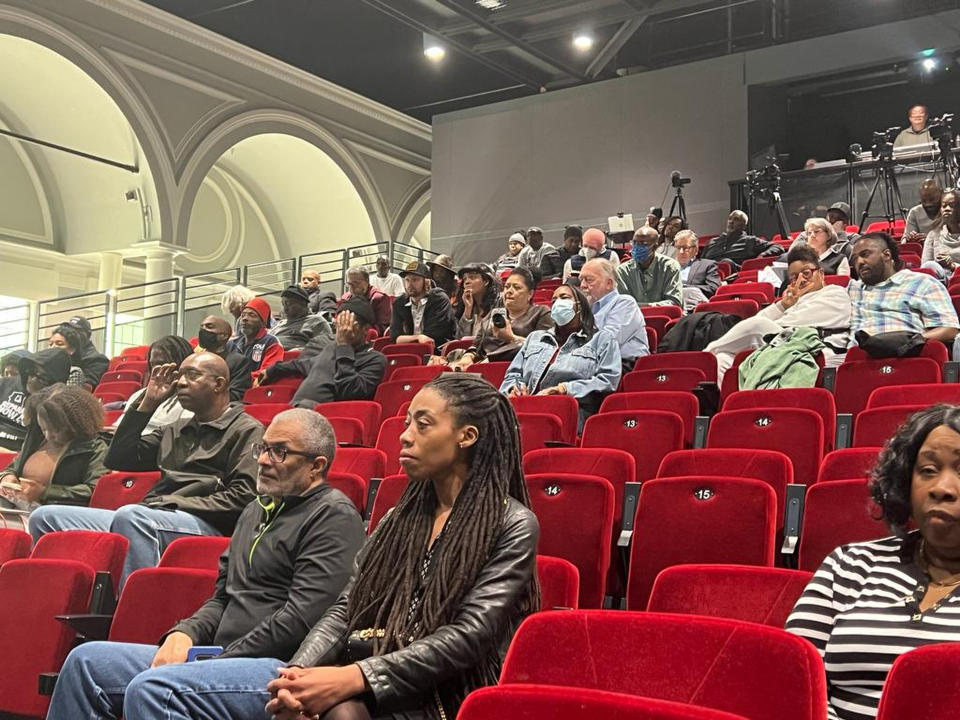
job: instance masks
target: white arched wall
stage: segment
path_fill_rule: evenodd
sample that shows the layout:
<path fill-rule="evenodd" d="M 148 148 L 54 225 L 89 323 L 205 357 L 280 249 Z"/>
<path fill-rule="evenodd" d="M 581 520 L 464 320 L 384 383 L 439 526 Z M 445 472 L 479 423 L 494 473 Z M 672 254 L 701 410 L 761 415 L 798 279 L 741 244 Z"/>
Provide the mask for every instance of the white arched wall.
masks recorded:
<path fill-rule="evenodd" d="M 277 259 L 374 242 L 376 237 L 367 209 L 357 189 L 338 163 L 319 147 L 301 138 L 282 133 L 264 133 L 245 138 L 224 152 L 205 175 L 196 193 L 188 223 L 186 253 L 177 258 L 178 268 L 187 273 L 206 272 L 233 266 Z"/>

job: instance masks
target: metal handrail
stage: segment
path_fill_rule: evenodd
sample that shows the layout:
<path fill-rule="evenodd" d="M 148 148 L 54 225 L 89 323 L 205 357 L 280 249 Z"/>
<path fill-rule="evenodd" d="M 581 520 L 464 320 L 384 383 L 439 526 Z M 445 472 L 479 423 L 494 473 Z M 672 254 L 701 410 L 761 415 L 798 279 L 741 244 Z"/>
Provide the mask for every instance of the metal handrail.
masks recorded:
<path fill-rule="evenodd" d="M 23 302 L 10 304 L 0 307 L 0 356 L 5 355 L 8 351 L 28 347 L 30 343 L 31 302 Z"/>

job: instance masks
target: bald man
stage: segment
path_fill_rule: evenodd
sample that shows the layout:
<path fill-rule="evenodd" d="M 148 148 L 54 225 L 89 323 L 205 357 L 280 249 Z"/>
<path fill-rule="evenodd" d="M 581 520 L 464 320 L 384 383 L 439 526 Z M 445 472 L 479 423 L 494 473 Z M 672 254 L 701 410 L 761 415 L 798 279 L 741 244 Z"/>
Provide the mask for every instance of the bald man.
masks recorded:
<path fill-rule="evenodd" d="M 318 314 L 330 322 L 337 306 L 337 298 L 333 292 L 320 290 L 321 276 L 316 270 L 304 270 L 301 276 L 300 286 L 309 293 L 309 311 L 314 314 Z"/>
<path fill-rule="evenodd" d="M 615 269 L 620 263 L 620 258 L 614 250 L 606 247 L 606 234 L 598 228 L 590 228 L 583 232 L 581 249 L 579 253 L 570 257 L 564 265 L 562 276 L 564 283 L 571 277 L 578 277 L 581 269 L 586 262 L 593 259 L 606 259 Z"/>
<path fill-rule="evenodd" d="M 243 354 L 228 348 L 227 345 L 233 333 L 232 324 L 223 318 L 215 315 L 211 315 L 205 318 L 201 324 L 198 334 L 199 346 L 198 351 L 206 350 L 219 356 L 226 362 L 229 371 L 230 383 L 230 401 L 241 401 L 245 392 L 252 386 L 251 365 L 249 360 Z"/>
<path fill-rule="evenodd" d="M 226 361 L 212 352 L 200 352 L 185 359 L 178 369 L 173 363 L 154 367 L 139 407 L 126 412 L 117 429 L 104 462 L 109 469 L 129 471 L 160 471 L 160 480 L 139 505 L 126 505 L 115 511 L 84 507 L 44 506 L 30 515 L 30 529 L 35 539 L 48 532 L 67 530 L 109 531 L 124 535 L 130 542 L 121 582 L 138 568 L 156 566 L 164 548 L 177 537 L 203 535 L 231 535 L 243 507 L 254 499 L 258 466 L 250 447 L 262 439 L 263 426 L 243 411 L 242 405 L 229 402 L 230 379 Z M 182 407 L 195 413 L 192 418 L 159 428 L 149 435 L 140 434 L 158 405 L 175 393 Z"/>

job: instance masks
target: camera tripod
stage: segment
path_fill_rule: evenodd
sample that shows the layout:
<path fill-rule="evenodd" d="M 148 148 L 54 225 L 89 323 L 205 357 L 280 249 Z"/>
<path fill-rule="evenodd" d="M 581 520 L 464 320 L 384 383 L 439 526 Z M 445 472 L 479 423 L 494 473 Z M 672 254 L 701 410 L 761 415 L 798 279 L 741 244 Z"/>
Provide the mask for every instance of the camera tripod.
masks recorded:
<path fill-rule="evenodd" d="M 779 189 L 771 191 L 766 198 L 770 211 L 776 214 L 780 232 L 781 238 L 788 238 L 790 233 L 788 220 L 784 209 L 781 195 Z"/>
<path fill-rule="evenodd" d="M 858 232 L 863 232 L 867 218 L 871 217 L 870 210 L 878 190 L 882 187 L 881 199 L 883 203 L 884 213 L 883 217 L 892 225 L 896 216 L 905 219 L 908 210 L 904 207 L 901 194 L 894 170 L 894 163 L 892 157 L 881 157 L 877 162 L 877 177 L 869 195 L 860 220 Z"/>
<path fill-rule="evenodd" d="M 960 168 L 958 168 L 958 162 L 951 146 L 951 137 L 949 133 L 942 133 L 937 139 L 940 151 L 939 156 L 935 162 L 935 175 L 938 170 L 943 173 L 944 182 L 943 188 L 956 188 L 960 177 Z"/>
<path fill-rule="evenodd" d="M 678 215 L 683 221 L 685 227 L 687 224 L 687 215 L 686 211 L 685 200 L 682 193 L 683 187 L 681 185 L 675 187 L 675 195 L 671 205 L 668 217 Z"/>

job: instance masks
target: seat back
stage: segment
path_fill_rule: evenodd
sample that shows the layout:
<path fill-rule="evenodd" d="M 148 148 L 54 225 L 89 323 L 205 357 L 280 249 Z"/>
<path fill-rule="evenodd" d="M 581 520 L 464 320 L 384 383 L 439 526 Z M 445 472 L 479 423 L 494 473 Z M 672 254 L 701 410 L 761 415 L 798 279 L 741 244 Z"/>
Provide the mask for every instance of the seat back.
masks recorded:
<path fill-rule="evenodd" d="M 398 416 L 387 417 L 382 421 L 376 443 L 377 449 L 383 451 L 387 459 L 385 470 L 386 474 L 396 474 L 402 471 L 399 461 L 399 454 L 401 449 L 400 436 L 405 428 L 405 417 L 397 415 Z"/>
<path fill-rule="evenodd" d="M 579 571 L 580 583 L 579 603 L 581 607 L 602 608 L 610 559 L 614 509 L 614 489 L 605 478 L 576 474 L 551 473 L 526 475 L 526 480 L 531 499 L 531 505 L 540 523 L 539 553 L 563 558 L 574 564 Z"/>
<path fill-rule="evenodd" d="M 825 671 L 815 647 L 804 639 L 780 629 L 728 619 L 653 613 L 576 610 L 537 613 L 526 618 L 515 634 L 501 672 L 500 685 L 550 683 L 560 686 L 594 689 L 686 703 L 730 712 L 755 720 L 825 720 L 827 707 Z"/>
<path fill-rule="evenodd" d="M 837 480 L 864 479 L 872 469 L 882 448 L 878 447 L 859 447 L 836 450 L 827 454 L 821 463 L 817 479 L 818 483 Z"/>
<path fill-rule="evenodd" d="M 139 503 L 159 481 L 161 475 L 159 471 L 139 472 L 114 471 L 101 476 L 97 482 L 89 502 L 89 507 L 112 510 L 116 510 L 124 505 Z"/>
<path fill-rule="evenodd" d="M 631 453 L 635 461 L 637 482 L 642 482 L 655 476 L 663 457 L 669 452 L 682 449 L 684 441 L 684 426 L 682 418 L 675 413 L 656 410 L 619 411 L 600 414 L 589 417 L 584 425 L 581 443 L 583 447 L 603 447 L 620 449 Z"/>
<path fill-rule="evenodd" d="M 115 358 L 110 362 L 109 370 L 114 371 L 134 371 L 140 373 L 142 382 L 148 379 L 149 368 L 147 360 L 126 360 Z"/>
<path fill-rule="evenodd" d="M 555 395 L 547 396 L 529 395 L 527 396 L 515 396 L 510 399 L 516 413 L 546 413 L 556 416 L 561 423 L 562 433 L 559 439 L 570 444 L 576 443 L 579 420 L 579 404 L 574 397 L 567 395 Z"/>
<path fill-rule="evenodd" d="M 941 717 L 952 712 L 944 709 L 960 707 L 960 685 L 957 681 L 957 669 L 960 665 L 960 642 L 934 644 L 916 648 L 904 653 L 895 660 L 885 682 L 876 720 L 898 720 L 902 718 L 930 718 Z"/>
<path fill-rule="evenodd" d="M 541 594 L 541 610 L 566 609 L 577 609 L 579 601 L 579 572 L 574 564 L 565 559 L 546 555 L 537 555 L 537 571 Z"/>
<path fill-rule="evenodd" d="M 870 394 L 876 389 L 883 386 L 906 385 L 941 382 L 941 366 L 931 358 L 915 357 L 892 359 L 868 360 L 845 362 L 837 368 L 835 395 L 838 412 L 856 414 L 866 407 Z"/>
<path fill-rule="evenodd" d="M 262 403 L 245 405 L 243 409 L 249 415 L 266 427 L 270 425 L 276 415 L 292 408 L 287 402 L 276 402 L 274 403 Z"/>
<path fill-rule="evenodd" d="M 218 571 L 220 558 L 226 552 L 230 542 L 230 538 L 221 536 L 190 536 L 175 539 L 165 549 L 160 559 L 158 567 L 167 568 L 193 569 L 211 571 Z"/>
<path fill-rule="evenodd" d="M 335 454 L 334 460 L 330 468 L 330 472 L 347 473 L 353 473 L 366 480 L 384 477 L 387 460 L 385 453 L 377 448 L 350 447 L 338 447 Z"/>
<path fill-rule="evenodd" d="M 638 357 L 634 365 L 633 371 L 673 369 L 698 369 L 703 372 L 707 381 L 716 382 L 717 378 L 717 360 L 713 354 L 700 351 L 680 351 Z"/>
<path fill-rule="evenodd" d="M 814 574 L 807 572 L 780 568 L 737 565 L 713 565 L 691 564 L 670 567 L 660 572 L 654 583 L 646 609 L 651 612 L 659 612 L 721 617 L 757 623 L 783 628 L 796 602 Z"/>
<path fill-rule="evenodd" d="M 414 365 L 407 367 L 398 367 L 390 374 L 390 380 L 395 381 L 409 381 L 430 380 L 446 371 L 446 367 L 442 365 Z"/>
<path fill-rule="evenodd" d="M 729 296 L 736 296 L 746 292 L 759 294 L 763 296 L 767 304 L 774 302 L 775 298 L 775 290 L 773 284 L 766 282 L 745 282 L 729 285 L 721 285 L 717 290 L 713 297 L 717 299 L 725 298 Z"/>
<path fill-rule="evenodd" d="M 519 425 L 521 448 L 523 452 L 545 448 L 549 442 L 563 442 L 564 430 L 560 419 L 555 414 L 541 413 L 517 413 L 517 418 Z"/>
<path fill-rule="evenodd" d="M 364 445 L 365 433 L 365 429 L 362 422 L 358 418 L 340 417 L 332 417 L 327 419 L 333 430 L 337 442 L 360 446 Z"/>
<path fill-rule="evenodd" d="M 31 559 L 67 559 L 82 562 L 97 572 L 110 572 L 115 594 L 119 589 L 119 583 L 129 543 L 125 536 L 115 533 L 80 530 L 64 531 L 46 533 L 37 541 L 30 556 Z"/>
<path fill-rule="evenodd" d="M 599 412 L 603 413 L 608 412 L 636 410 L 659 410 L 673 412 L 682 418 L 684 426 L 684 440 L 687 447 L 693 446 L 696 418 L 699 412 L 699 401 L 695 395 L 689 392 L 677 391 L 645 391 L 643 392 L 622 392 L 609 395 L 603 400 Z"/>
<path fill-rule="evenodd" d="M 387 363 L 384 370 L 383 383 L 392 380 L 392 376 L 395 371 L 402 368 L 413 367 L 418 367 L 423 365 L 423 360 L 421 356 L 409 354 L 394 354 L 386 356 Z"/>
<path fill-rule="evenodd" d="M 650 306 L 641 306 L 640 310 L 645 319 L 652 317 L 666 317 L 670 319 L 676 319 L 682 317 L 683 313 L 682 309 L 678 306 L 674 305 L 652 305 Z"/>
<path fill-rule="evenodd" d="M 463 703 L 457 716 L 458 720 L 541 720 L 548 717 L 554 720 L 593 720 L 600 717 L 609 720 L 745 720 L 740 716 L 685 704 L 593 690 L 545 685 L 486 686 L 470 694 Z"/>
<path fill-rule="evenodd" d="M 369 446 L 375 445 L 380 424 L 381 416 L 381 408 L 379 404 L 373 401 L 332 401 L 334 402 L 321 403 L 314 406 L 314 410 L 328 418 L 342 417 L 359 419 L 364 429 L 363 444 Z"/>
<path fill-rule="evenodd" d="M 425 355 L 433 355 L 434 347 L 434 342 L 424 343 L 417 342 L 415 343 L 393 343 L 384 345 L 379 351 L 385 355 L 414 355 L 421 358 Z"/>
<path fill-rule="evenodd" d="M 815 411 L 799 408 L 759 408 L 719 412 L 712 420 L 708 433 L 707 447 L 714 448 L 768 449 L 782 452 L 792 460 L 795 483 L 809 484 L 815 482 L 824 447 L 823 421 Z"/>
<path fill-rule="evenodd" d="M 951 359 L 946 345 L 939 341 L 927 341 L 924 344 L 918 357 L 923 357 L 932 359 L 941 365 Z M 854 345 L 848 349 L 844 357 L 844 362 L 848 362 L 864 360 L 870 360 L 871 356 L 861 347 Z"/>
<path fill-rule="evenodd" d="M 882 447 L 913 414 L 925 409 L 924 405 L 911 404 L 899 406 L 888 406 L 865 409 L 858 414 L 855 422 L 852 447 Z"/>
<path fill-rule="evenodd" d="M 891 535 L 891 531 L 883 521 L 875 519 L 880 513 L 870 498 L 866 481 L 858 479 L 819 483 L 807 489 L 805 507 L 798 552 L 798 569 L 814 572 L 832 550 L 841 545 L 887 537 Z"/>
<path fill-rule="evenodd" d="M 803 408 L 812 410 L 820 416 L 823 423 L 824 449 L 829 450 L 833 448 L 836 431 L 836 408 L 833 395 L 827 389 L 814 387 L 810 388 L 786 388 L 736 391 L 724 401 L 723 411 L 768 407 L 773 408 Z"/>
<path fill-rule="evenodd" d="M 706 374 L 701 370 L 693 368 L 676 368 L 672 369 L 664 369 L 633 371 L 624 374 L 621 381 L 621 391 L 626 392 L 636 392 L 652 390 L 665 391 L 690 391 L 701 383 L 707 380 Z M 671 353 L 667 353 L 656 357 L 665 357 Z"/>
<path fill-rule="evenodd" d="M 722 477 L 688 477 L 652 479 L 642 485 L 638 501 L 627 588 L 627 608 L 641 610 L 646 607 L 654 580 L 660 571 L 673 565 L 696 563 L 718 563 L 772 566 L 776 547 L 777 501 L 773 489 L 765 482 L 753 479 Z"/>
<path fill-rule="evenodd" d="M 16 529 L 0 528 L 0 566 L 10 560 L 25 558 L 29 556 L 32 543 L 32 539 L 29 533 Z"/>
<path fill-rule="evenodd" d="M 377 490 L 370 513 L 368 529 L 368 534 L 372 534 L 380 522 L 390 509 L 394 507 L 406 490 L 410 479 L 404 474 L 392 474 L 383 478 Z"/>
<path fill-rule="evenodd" d="M 100 384 L 123 382 L 134 382 L 141 386 L 143 380 L 142 373 L 137 370 L 131 370 L 120 370 L 108 371 L 103 374 L 100 379 Z"/>
<path fill-rule="evenodd" d="M 412 381 L 389 381 L 381 383 L 377 388 L 374 399 L 381 407 L 381 417 L 386 418 L 395 416 L 398 410 L 403 403 L 411 401 L 416 394 L 429 380 L 424 379 Z"/>
<path fill-rule="evenodd" d="M 468 367 L 467 372 L 481 375 L 496 388 L 499 388 L 502 384 L 506 373 L 510 364 L 509 362 L 487 362 L 485 363 L 476 363 Z"/>
<path fill-rule="evenodd" d="M 250 404 L 289 404 L 293 397 L 296 393 L 298 388 L 292 386 L 278 385 L 271 384 L 251 388 L 244 393 L 243 402 Z"/>
<path fill-rule="evenodd" d="M 172 567 L 157 567 L 135 570 L 127 579 L 119 599 L 110 629 L 109 641 L 139 643 L 157 645 L 165 633 L 179 621 L 191 616 L 214 594 L 217 578 L 217 571 Z"/>
<path fill-rule="evenodd" d="M 15 559 L 4 563 L 0 569 L 0 606 L 6 609 L 0 621 L 0 662 L 5 670 L 0 675 L 0 712 L 32 717 L 45 717 L 49 698 L 38 693 L 38 677 L 41 673 L 59 670 L 76 639 L 76 632 L 67 625 L 56 620 L 57 615 L 87 613 L 95 572 L 85 563 L 68 559 Z"/>
<path fill-rule="evenodd" d="M 960 383 L 939 383 L 907 386 L 890 386 L 880 387 L 872 391 L 867 402 L 867 409 L 890 406 L 915 405 L 927 406 L 939 403 L 960 404 Z"/>
<path fill-rule="evenodd" d="M 365 509 L 368 485 L 365 479 L 354 473 L 345 473 L 329 472 L 326 479 L 326 483 L 346 496 L 353 504 L 361 515 L 364 513 Z"/>
<path fill-rule="evenodd" d="M 105 397 L 109 395 L 118 395 L 126 399 L 141 388 L 140 382 L 122 381 L 116 382 L 100 382 L 95 389 L 93 394 L 98 397 Z"/>
<path fill-rule="evenodd" d="M 736 315 L 742 318 L 748 318 L 754 316 L 759 310 L 759 305 L 755 300 L 749 299 L 741 299 L 739 300 L 715 300 L 708 302 L 699 304 L 695 307 L 694 312 L 715 312 Z"/>

